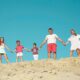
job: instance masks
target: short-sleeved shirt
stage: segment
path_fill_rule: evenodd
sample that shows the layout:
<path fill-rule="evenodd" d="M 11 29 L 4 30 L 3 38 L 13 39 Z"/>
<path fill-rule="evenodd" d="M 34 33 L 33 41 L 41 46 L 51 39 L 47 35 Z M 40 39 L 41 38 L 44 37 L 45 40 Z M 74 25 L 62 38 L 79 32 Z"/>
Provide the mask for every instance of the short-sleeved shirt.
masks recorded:
<path fill-rule="evenodd" d="M 24 47 L 21 45 L 19 46 L 17 46 L 16 49 L 16 53 L 23 52 Z"/>
<path fill-rule="evenodd" d="M 80 48 L 80 35 L 78 33 L 76 36 L 72 35 L 68 40 L 70 43 L 71 41 L 71 50 L 77 50 L 75 49 Z"/>
<path fill-rule="evenodd" d="M 34 48 L 31 49 L 31 51 L 33 52 L 33 56 L 34 55 L 38 54 L 38 48 L 36 47 Z"/>
<path fill-rule="evenodd" d="M 59 37 L 55 34 L 51 34 L 53 35 L 47 35 L 45 39 L 47 42 L 47 44 L 54 43 L 56 44 L 56 39 Z"/>

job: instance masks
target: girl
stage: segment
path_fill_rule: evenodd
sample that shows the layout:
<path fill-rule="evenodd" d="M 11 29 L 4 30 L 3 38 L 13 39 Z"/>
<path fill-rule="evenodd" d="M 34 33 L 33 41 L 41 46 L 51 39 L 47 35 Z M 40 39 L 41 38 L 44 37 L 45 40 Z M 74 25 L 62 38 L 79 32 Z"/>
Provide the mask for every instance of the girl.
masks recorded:
<path fill-rule="evenodd" d="M 16 43 L 17 47 L 16 45 L 16 51 L 15 49 L 17 56 L 16 61 L 17 63 L 19 58 L 22 62 L 23 60 L 22 56 L 23 58 L 23 50 L 24 48 L 21 44 L 20 40 L 17 40 Z"/>
<path fill-rule="evenodd" d="M 8 51 L 13 52 L 7 47 L 9 46 L 5 45 L 4 41 L 4 37 L 0 37 L 0 62 L 2 62 L 2 56 L 6 57 L 5 58 L 7 63 L 9 63 L 9 61 L 7 55 L 5 51 L 5 47 Z"/>

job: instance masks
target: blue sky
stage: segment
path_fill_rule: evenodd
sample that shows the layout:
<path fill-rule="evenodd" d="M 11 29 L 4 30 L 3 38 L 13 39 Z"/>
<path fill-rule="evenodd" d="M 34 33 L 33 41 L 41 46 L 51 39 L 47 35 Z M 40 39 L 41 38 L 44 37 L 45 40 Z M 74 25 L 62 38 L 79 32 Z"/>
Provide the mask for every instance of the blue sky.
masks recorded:
<path fill-rule="evenodd" d="M 17 39 L 20 40 L 21 40 L 22 44 L 25 48 L 26 47 L 31 49 L 32 47 L 33 42 L 36 42 L 39 48 L 41 42 L 43 41 L 45 37 L 48 33 L 47 31 L 49 27 L 52 27 L 54 29 L 54 33 L 55 33 L 66 42 L 70 35 L 70 29 L 73 28 L 78 32 L 76 33 L 80 33 L 80 0 L 0 0 L 0 36 L 4 36 L 5 37 L 5 41 L 6 43 L 11 49 L 15 49 L 16 45 L 16 43 L 15 45 Z M 58 48 L 57 51 L 57 59 L 68 57 L 69 57 L 70 45 L 69 45 L 65 47 L 59 42 L 57 41 Z M 45 59 L 47 58 L 47 54 L 46 45 L 39 51 L 39 59 Z M 24 60 L 33 60 L 32 53 L 29 53 L 24 51 Z M 7 54 L 9 58 L 10 62 L 15 62 L 16 56 L 16 54 L 11 54 L 11 53 L 7 51 Z M 5 61 L 3 57 L 3 61 L 5 64 Z M 76 57 L 76 52 L 75 55 Z"/>

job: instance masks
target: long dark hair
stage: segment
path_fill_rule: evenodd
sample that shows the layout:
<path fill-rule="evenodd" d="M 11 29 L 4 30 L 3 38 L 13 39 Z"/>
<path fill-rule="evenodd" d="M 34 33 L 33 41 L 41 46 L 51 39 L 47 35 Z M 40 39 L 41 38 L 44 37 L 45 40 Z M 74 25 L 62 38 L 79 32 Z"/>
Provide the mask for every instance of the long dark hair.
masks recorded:
<path fill-rule="evenodd" d="M 77 36 L 77 34 L 75 30 L 73 29 L 71 29 L 71 32 L 74 31 L 74 35 Z"/>
<path fill-rule="evenodd" d="M 4 43 L 4 37 L 0 37 L 0 45 L 3 43 Z M 1 40 L 2 38 L 3 40 L 2 42 Z"/>

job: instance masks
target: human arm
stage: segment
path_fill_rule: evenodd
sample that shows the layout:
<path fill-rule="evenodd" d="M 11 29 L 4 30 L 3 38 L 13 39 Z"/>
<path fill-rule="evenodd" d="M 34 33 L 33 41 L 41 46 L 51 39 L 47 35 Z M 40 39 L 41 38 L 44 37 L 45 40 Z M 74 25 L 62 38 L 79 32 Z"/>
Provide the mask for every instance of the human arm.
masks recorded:
<path fill-rule="evenodd" d="M 65 42 L 60 38 L 56 35 L 55 34 L 56 39 L 62 43 L 64 46 L 65 44 Z"/>
<path fill-rule="evenodd" d="M 40 50 L 47 41 L 46 38 L 41 44 L 39 50 Z"/>
<path fill-rule="evenodd" d="M 67 45 L 71 42 L 69 41 L 68 41 L 64 44 Z"/>
<path fill-rule="evenodd" d="M 12 53 L 14 52 L 5 44 L 4 43 L 5 48 Z"/>
<path fill-rule="evenodd" d="M 26 48 L 23 49 L 26 50 L 28 52 L 32 52 L 30 49 Z"/>

